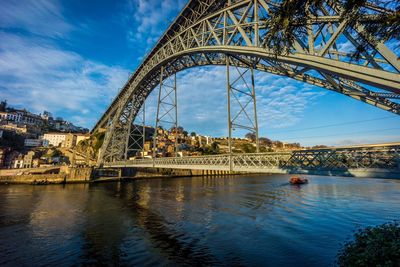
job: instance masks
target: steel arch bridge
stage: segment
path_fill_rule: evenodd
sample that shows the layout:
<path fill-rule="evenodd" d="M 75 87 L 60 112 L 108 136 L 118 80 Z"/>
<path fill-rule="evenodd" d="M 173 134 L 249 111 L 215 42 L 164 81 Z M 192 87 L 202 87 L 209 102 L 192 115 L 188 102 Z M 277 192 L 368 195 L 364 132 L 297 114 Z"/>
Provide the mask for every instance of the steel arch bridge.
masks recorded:
<path fill-rule="evenodd" d="M 134 73 L 130 77 L 119 93 L 93 128 L 92 133 L 104 128 L 106 132 L 98 163 L 126 160 L 134 126 L 133 122 L 151 91 L 160 83 L 160 91 L 164 81 L 181 70 L 199 66 L 214 65 L 227 66 L 228 96 L 233 83 L 229 82 L 229 67 L 250 69 L 252 75 L 254 110 L 256 117 L 253 69 L 284 76 L 346 95 L 350 97 L 396 114 L 400 114 L 400 105 L 391 99 L 400 99 L 400 58 L 388 46 L 365 33 L 362 22 L 374 20 L 378 14 L 389 12 L 384 8 L 367 3 L 363 8 L 366 12 L 353 24 L 340 16 L 342 9 L 338 1 L 324 1 L 320 6 L 317 17 L 309 16 L 306 25 L 307 31 L 299 34 L 288 54 L 277 55 L 267 48 L 265 42 L 268 26 L 269 11 L 276 5 L 276 1 L 260 0 L 190 0 Z M 354 60 L 343 44 L 355 47 L 363 46 L 367 47 L 359 59 Z M 250 129 L 258 132 L 257 120 Z M 229 119 L 229 129 L 234 128 L 233 121 Z"/>

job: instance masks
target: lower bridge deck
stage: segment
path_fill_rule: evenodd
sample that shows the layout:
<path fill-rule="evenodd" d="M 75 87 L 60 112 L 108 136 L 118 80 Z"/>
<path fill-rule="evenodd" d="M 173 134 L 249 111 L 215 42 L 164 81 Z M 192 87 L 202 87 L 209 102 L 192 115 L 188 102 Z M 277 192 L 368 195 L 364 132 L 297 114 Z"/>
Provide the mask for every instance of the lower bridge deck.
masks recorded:
<path fill-rule="evenodd" d="M 308 150 L 300 150 L 289 152 L 277 152 L 242 154 L 228 154 L 186 157 L 168 157 L 149 159 L 139 159 L 106 163 L 103 167 L 110 168 L 127 168 L 131 167 L 150 168 L 162 168 L 196 170 L 209 170 L 226 171 L 250 173 L 278 173 L 282 174 L 293 173 L 297 173 L 327 175 L 335 175 L 359 177 L 390 178 L 400 178 L 400 144 L 396 144 L 361 146 Z"/>

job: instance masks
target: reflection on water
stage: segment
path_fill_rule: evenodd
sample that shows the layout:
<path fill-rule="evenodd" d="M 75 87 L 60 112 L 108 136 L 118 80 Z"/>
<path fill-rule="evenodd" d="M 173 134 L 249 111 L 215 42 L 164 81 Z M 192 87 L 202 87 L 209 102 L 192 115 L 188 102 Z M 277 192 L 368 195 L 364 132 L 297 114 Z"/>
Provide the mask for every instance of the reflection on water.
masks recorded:
<path fill-rule="evenodd" d="M 239 265 L 288 266 L 301 265 L 314 266 L 331 265 L 340 244 L 358 227 L 378 224 L 400 218 L 400 180 L 390 180 L 322 177 L 309 177 L 310 183 L 303 186 L 292 186 L 287 183 L 288 176 L 272 175 L 268 176 L 204 177 L 142 180 L 120 183 L 87 184 L 40 186 L 0 186 L 0 265 L 16 266 L 31 265 L 140 265 Z"/>

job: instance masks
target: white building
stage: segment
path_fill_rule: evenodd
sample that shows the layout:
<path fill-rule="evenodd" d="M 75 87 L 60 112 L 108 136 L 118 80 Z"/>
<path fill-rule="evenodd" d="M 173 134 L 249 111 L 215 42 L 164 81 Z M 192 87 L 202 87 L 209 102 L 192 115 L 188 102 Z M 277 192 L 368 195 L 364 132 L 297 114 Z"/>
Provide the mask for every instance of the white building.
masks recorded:
<path fill-rule="evenodd" d="M 42 143 L 46 144 L 56 146 L 56 147 L 61 145 L 65 141 L 67 134 L 68 133 L 47 133 L 43 135 L 43 140 L 47 140 Z"/>
<path fill-rule="evenodd" d="M 14 122 L 18 124 L 41 125 L 43 121 L 41 117 L 35 114 L 29 112 L 25 110 L 14 110 L 12 111 L 1 111 L 0 114 L 0 120 Z"/>

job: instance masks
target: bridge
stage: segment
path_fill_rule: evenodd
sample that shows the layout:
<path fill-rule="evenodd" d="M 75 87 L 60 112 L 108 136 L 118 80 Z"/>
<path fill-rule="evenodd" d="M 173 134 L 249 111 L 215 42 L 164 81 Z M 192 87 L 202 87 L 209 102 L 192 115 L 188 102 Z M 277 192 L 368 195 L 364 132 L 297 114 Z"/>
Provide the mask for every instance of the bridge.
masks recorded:
<path fill-rule="evenodd" d="M 98 164 L 106 166 L 156 166 L 167 165 L 175 168 L 186 167 L 196 168 L 204 163 L 211 168 L 246 171 L 257 167 L 258 171 L 286 170 L 306 164 L 314 167 L 328 168 L 328 163 L 347 168 L 373 167 L 378 163 L 364 165 L 365 159 L 362 150 L 297 151 L 292 153 L 232 154 L 232 129 L 245 129 L 255 134 L 258 152 L 258 130 L 254 70 L 283 76 L 327 89 L 366 103 L 395 114 L 400 114 L 400 105 L 396 101 L 400 96 L 400 60 L 389 44 L 370 35 L 365 29 L 366 23 L 375 23 L 381 15 L 393 12 L 385 8 L 368 2 L 360 9 L 363 13 L 351 21 L 343 15 L 344 8 L 339 1 L 325 0 L 318 5 L 315 12 L 306 12 L 305 17 L 296 22 L 294 28 L 298 27 L 291 47 L 286 47 L 285 53 L 276 53 L 266 40 L 271 30 L 271 15 L 280 5 L 278 1 L 258 0 L 190 0 L 126 83 L 93 128 L 92 132 L 105 131 L 105 138 L 99 154 Z M 184 158 L 159 158 L 152 160 L 129 161 L 130 156 L 143 149 L 145 116 L 145 100 L 154 89 L 158 88 L 157 112 L 155 125 L 168 124 L 174 127 L 178 126 L 177 113 L 178 107 L 176 73 L 183 70 L 208 65 L 226 66 L 226 89 L 224 95 L 227 99 L 229 154 L 225 155 Z M 386 152 L 371 150 L 366 154 L 378 158 L 385 153 L 378 168 L 383 168 L 386 161 Z M 349 160 L 344 163 L 339 160 L 351 154 L 358 165 L 350 165 Z M 353 46 L 359 53 L 357 59 L 342 44 Z M 156 153 L 158 140 L 157 130 L 154 137 L 153 157 Z M 387 167 L 391 168 L 398 156 L 398 148 Z"/>
<path fill-rule="evenodd" d="M 180 169 L 193 170 L 208 170 L 251 173 L 274 173 L 283 174 L 298 173 L 363 177 L 400 178 L 400 143 L 385 144 L 360 146 L 328 148 L 309 150 L 301 150 L 289 152 L 252 153 L 244 154 L 229 154 L 183 157 L 170 157 L 147 159 L 138 159 L 125 161 L 105 163 L 104 167 L 115 168 L 127 168 L 131 167 L 154 168 Z"/>

